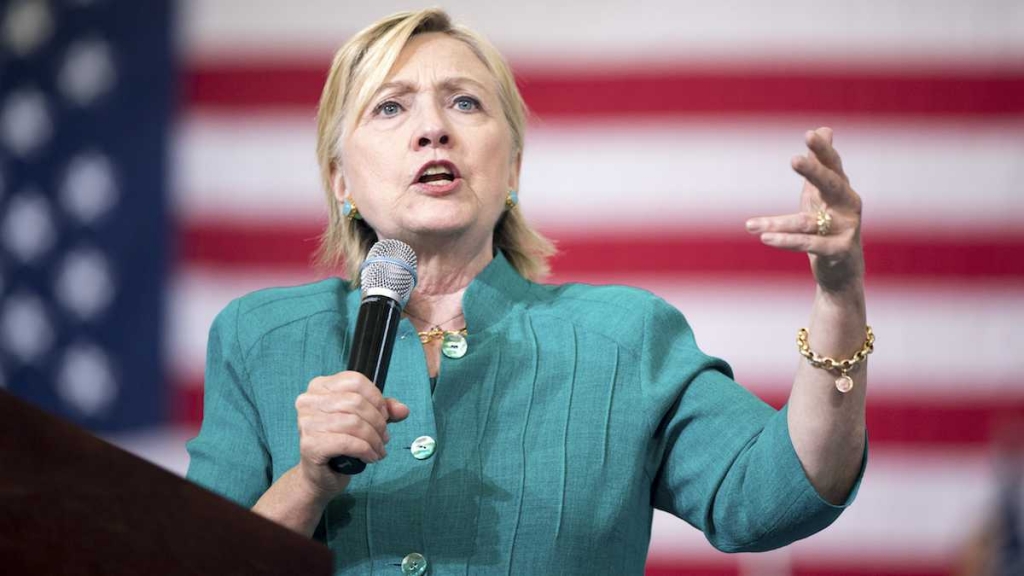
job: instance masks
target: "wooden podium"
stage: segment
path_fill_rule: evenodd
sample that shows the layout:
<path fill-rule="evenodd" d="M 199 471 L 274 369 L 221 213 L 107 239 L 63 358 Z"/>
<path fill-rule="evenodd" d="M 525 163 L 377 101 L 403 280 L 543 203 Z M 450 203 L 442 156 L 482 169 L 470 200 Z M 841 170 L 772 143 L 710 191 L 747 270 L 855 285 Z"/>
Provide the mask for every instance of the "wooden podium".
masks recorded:
<path fill-rule="evenodd" d="M 239 506 L 97 438 L 86 431 L 48 414 L 0 389 L 0 573 L 15 575 L 204 575 L 278 575 L 329 576 L 332 571 L 332 556 L 326 547 L 279 526 Z"/>

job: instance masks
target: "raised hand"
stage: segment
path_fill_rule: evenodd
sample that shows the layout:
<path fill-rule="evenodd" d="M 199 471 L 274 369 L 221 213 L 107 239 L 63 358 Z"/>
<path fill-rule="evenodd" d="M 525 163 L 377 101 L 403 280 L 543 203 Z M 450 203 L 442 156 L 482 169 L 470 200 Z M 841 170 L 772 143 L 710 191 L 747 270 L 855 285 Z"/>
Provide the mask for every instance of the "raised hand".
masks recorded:
<path fill-rule="evenodd" d="M 791 167 L 806 179 L 801 193 L 800 212 L 786 215 L 758 217 L 747 220 L 746 227 L 750 233 L 759 235 L 764 244 L 779 248 L 808 253 L 813 273 L 817 283 L 825 292 L 838 293 L 863 288 L 864 261 L 860 235 L 862 207 L 861 198 L 851 187 L 840 157 L 832 144 L 833 134 L 831 128 L 823 127 L 806 133 L 804 138 L 809 152 L 791 158 Z"/>

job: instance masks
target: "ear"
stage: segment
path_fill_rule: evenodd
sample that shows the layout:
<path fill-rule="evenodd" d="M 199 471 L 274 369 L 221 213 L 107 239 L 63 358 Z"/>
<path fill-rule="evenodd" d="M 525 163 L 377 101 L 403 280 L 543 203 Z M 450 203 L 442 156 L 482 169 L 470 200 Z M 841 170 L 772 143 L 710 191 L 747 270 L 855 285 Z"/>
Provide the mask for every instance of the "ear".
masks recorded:
<path fill-rule="evenodd" d="M 347 193 L 345 181 L 342 170 L 338 163 L 334 162 L 331 166 L 330 177 L 331 188 L 335 198 L 339 203 L 345 200 Z"/>
<path fill-rule="evenodd" d="M 509 176 L 508 187 L 517 191 L 519 190 L 519 177 L 521 169 L 522 156 L 522 152 L 521 150 L 516 153 L 514 158 L 513 158 Z"/>

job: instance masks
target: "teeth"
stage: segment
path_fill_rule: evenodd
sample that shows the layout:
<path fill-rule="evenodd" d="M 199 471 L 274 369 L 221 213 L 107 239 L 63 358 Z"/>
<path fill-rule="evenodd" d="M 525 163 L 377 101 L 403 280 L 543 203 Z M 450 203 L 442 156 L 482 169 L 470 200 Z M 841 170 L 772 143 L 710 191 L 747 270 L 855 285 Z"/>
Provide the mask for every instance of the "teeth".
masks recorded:
<path fill-rule="evenodd" d="M 445 174 L 452 175 L 451 171 L 445 167 L 436 165 L 427 168 L 422 174 L 422 176 L 426 176 L 440 174 Z"/>

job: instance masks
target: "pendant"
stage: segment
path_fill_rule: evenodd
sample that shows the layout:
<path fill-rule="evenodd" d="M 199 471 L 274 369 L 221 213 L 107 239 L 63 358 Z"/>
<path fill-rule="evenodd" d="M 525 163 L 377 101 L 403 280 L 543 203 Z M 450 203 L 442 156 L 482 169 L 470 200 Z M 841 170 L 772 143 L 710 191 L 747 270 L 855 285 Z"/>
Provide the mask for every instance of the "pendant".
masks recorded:
<path fill-rule="evenodd" d="M 852 390 L 854 382 L 850 376 L 844 374 L 835 380 L 835 385 L 838 391 L 844 394 Z"/>
<path fill-rule="evenodd" d="M 457 332 L 446 332 L 442 340 L 441 351 L 446 357 L 454 359 L 462 358 L 466 354 L 468 347 L 466 339 L 463 335 Z"/>

